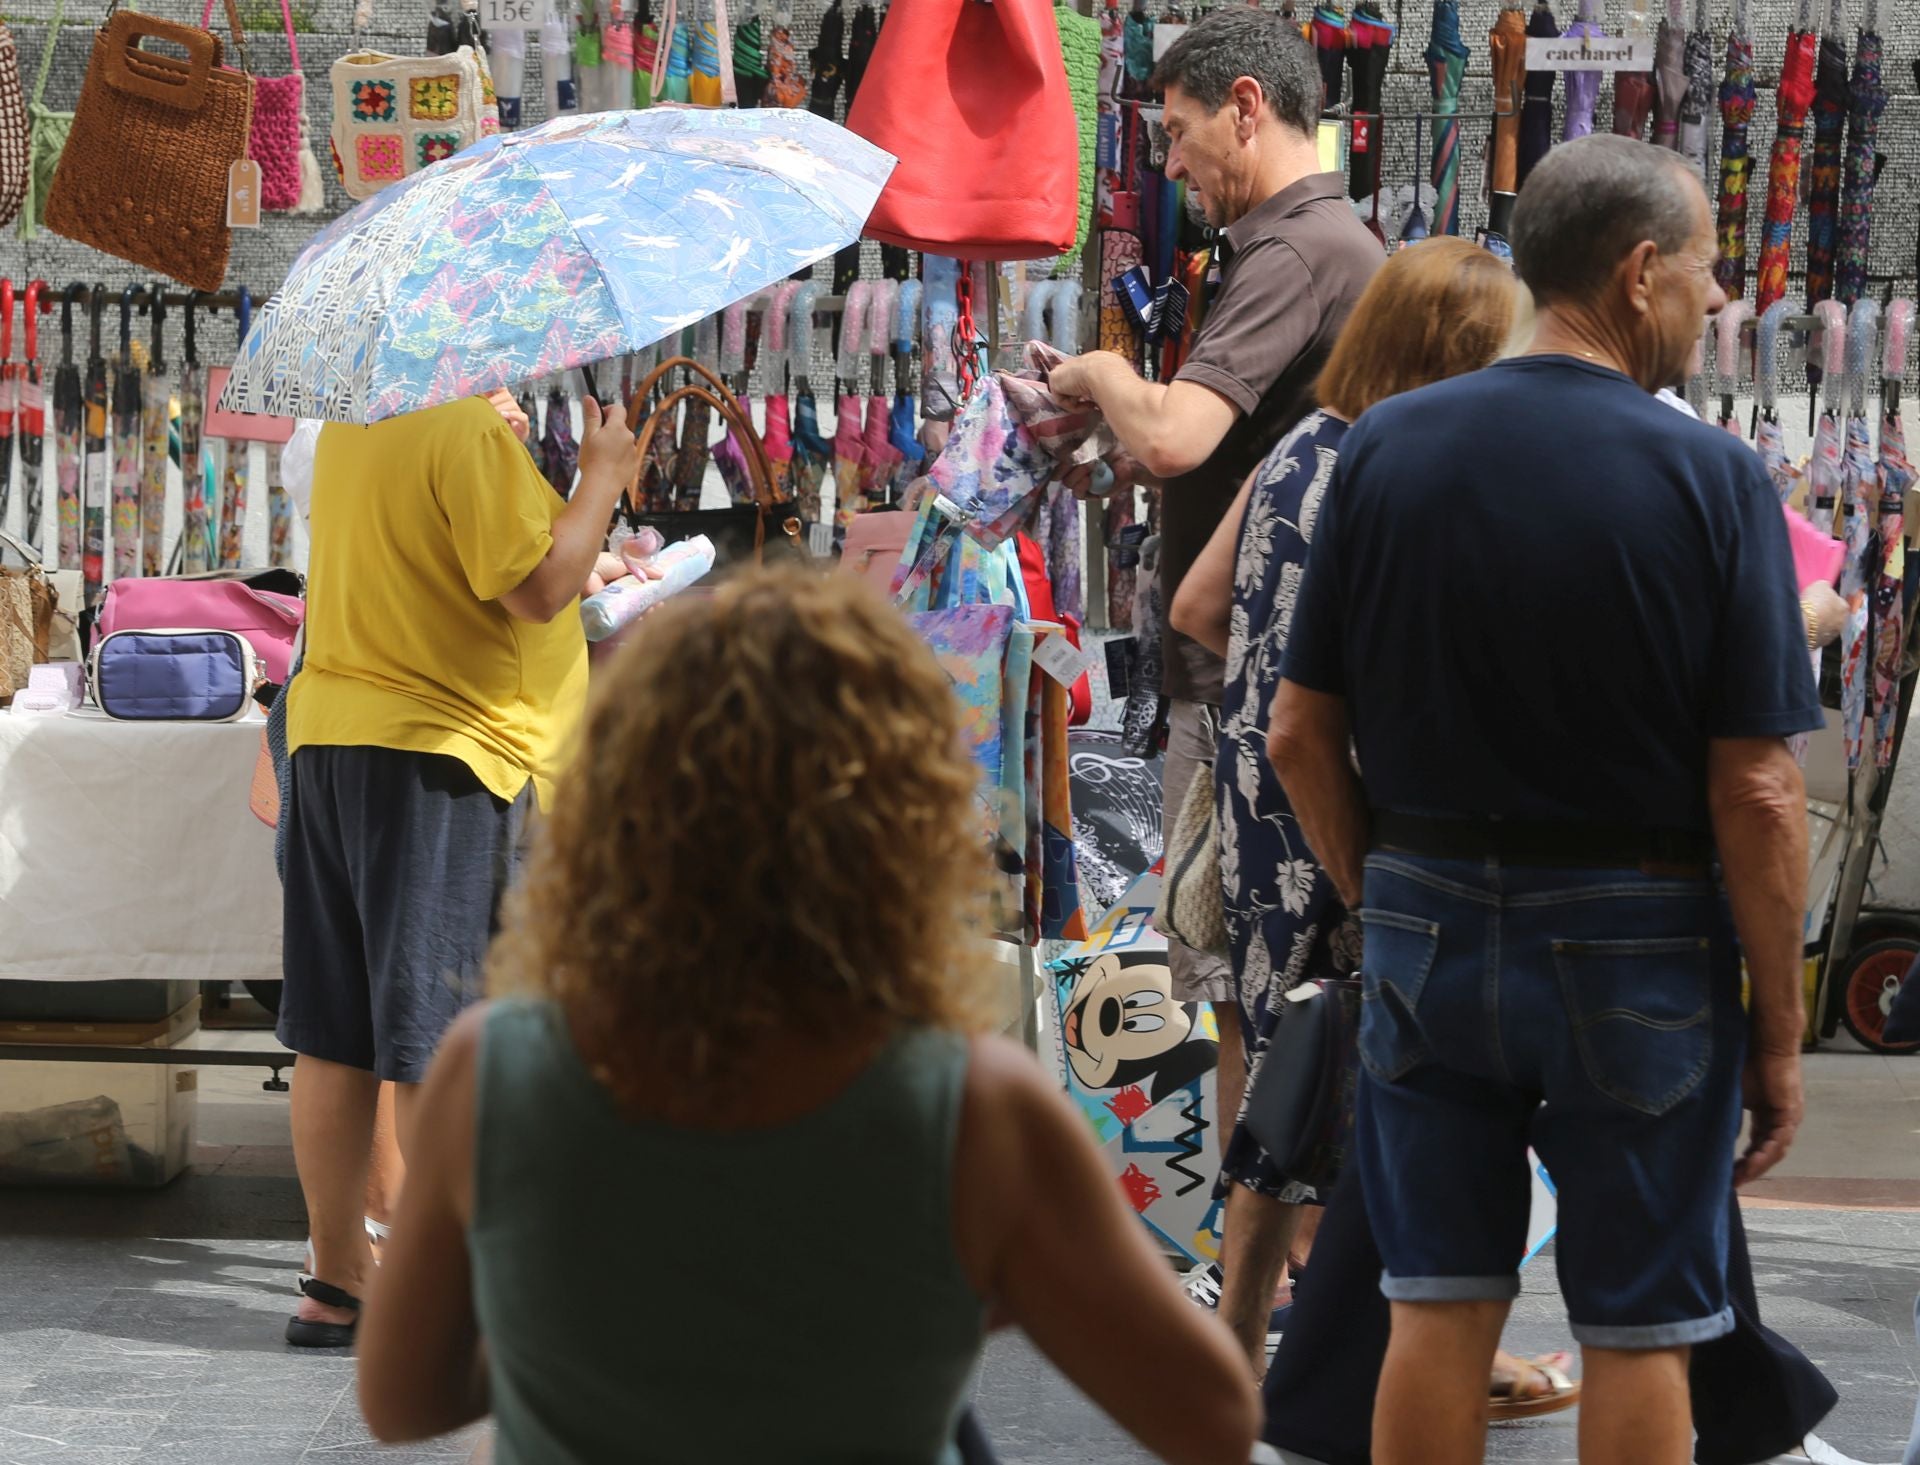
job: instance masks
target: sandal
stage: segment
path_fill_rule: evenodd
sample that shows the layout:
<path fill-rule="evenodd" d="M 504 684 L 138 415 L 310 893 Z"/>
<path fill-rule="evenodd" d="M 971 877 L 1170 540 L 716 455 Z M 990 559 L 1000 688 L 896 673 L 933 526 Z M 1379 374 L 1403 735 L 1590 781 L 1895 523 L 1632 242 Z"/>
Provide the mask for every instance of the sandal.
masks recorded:
<path fill-rule="evenodd" d="M 380 1250 L 391 1238 L 391 1227 L 368 1216 L 363 1219 L 375 1266 L 379 1266 Z M 305 1270 L 298 1275 L 296 1291 L 302 1291 L 302 1284 L 312 1276 L 316 1268 L 315 1253 L 311 1238 L 308 1238 L 305 1252 Z"/>
<path fill-rule="evenodd" d="M 285 1333 L 287 1344 L 297 1348 L 320 1349 L 342 1349 L 353 1347 L 359 1317 L 345 1324 L 308 1320 L 295 1315 L 288 1323 Z M 304 1295 L 322 1305 L 358 1313 L 362 1306 L 361 1300 L 339 1288 L 314 1278 L 302 1278 L 301 1290 Z"/>
<path fill-rule="evenodd" d="M 1565 1411 L 1577 1406 L 1582 1386 L 1565 1372 L 1563 1364 L 1571 1359 L 1564 1353 L 1554 1353 L 1531 1359 L 1518 1360 L 1522 1370 L 1514 1379 L 1493 1382 L 1490 1390 L 1489 1419 L 1494 1422 L 1540 1417 Z M 1521 1389 L 1530 1382 L 1529 1375 L 1537 1375 L 1549 1382 L 1550 1390 L 1545 1393 L 1521 1393 Z"/>

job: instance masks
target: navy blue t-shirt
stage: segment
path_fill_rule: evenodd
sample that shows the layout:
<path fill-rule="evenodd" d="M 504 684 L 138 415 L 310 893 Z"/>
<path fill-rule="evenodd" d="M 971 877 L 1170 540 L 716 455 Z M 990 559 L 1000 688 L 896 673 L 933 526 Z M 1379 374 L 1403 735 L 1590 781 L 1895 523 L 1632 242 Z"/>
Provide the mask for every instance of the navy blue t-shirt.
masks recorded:
<path fill-rule="evenodd" d="M 1347 696 L 1369 802 L 1397 812 L 1709 831 L 1705 766 L 1710 738 L 1784 736 L 1822 726 L 1780 500 L 1752 449 L 1666 405 L 1618 373 L 1567 356 L 1522 357 L 1387 401 L 1367 411 L 1348 435 L 1316 530 L 1283 673 L 1306 688 Z"/>

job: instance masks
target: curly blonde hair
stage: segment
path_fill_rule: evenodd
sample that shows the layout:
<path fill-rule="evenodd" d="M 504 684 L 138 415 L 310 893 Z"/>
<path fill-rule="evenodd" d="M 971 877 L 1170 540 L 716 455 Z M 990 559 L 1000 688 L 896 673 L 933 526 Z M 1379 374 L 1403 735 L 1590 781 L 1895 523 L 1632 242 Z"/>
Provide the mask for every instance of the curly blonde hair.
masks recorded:
<path fill-rule="evenodd" d="M 552 997 L 569 1012 L 594 1072 L 619 1095 L 624 1074 L 670 1079 L 683 1093 L 711 1091 L 744 1045 L 779 1031 L 829 1037 L 857 1020 L 976 1029 L 985 1012 L 975 927 L 984 910 L 989 866 L 975 806 L 978 773 L 960 738 L 960 712 L 947 674 L 896 611 L 856 576 L 747 571 L 710 596 L 685 596 L 657 611 L 597 682 L 576 763 L 562 781 L 489 961 L 493 990 Z"/>

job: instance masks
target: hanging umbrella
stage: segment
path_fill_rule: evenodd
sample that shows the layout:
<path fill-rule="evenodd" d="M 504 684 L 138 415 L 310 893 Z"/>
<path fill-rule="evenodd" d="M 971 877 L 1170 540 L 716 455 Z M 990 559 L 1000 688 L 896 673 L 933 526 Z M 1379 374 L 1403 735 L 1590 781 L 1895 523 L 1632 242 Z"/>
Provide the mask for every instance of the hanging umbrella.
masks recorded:
<path fill-rule="evenodd" d="M 292 533 L 295 509 L 284 480 L 282 444 L 269 442 L 265 446 L 265 458 L 269 513 L 269 563 L 276 568 L 293 568 L 295 564 Z"/>
<path fill-rule="evenodd" d="M 1658 146 L 1678 150 L 1680 118 L 1689 87 L 1685 56 L 1687 35 L 1679 15 L 1680 0 L 1669 0 L 1669 15 L 1657 26 L 1654 77 L 1654 128 L 1652 141 Z"/>
<path fill-rule="evenodd" d="M 1337 0 L 1325 0 L 1313 10 L 1312 34 L 1323 80 L 1323 109 L 1332 110 L 1341 103 L 1343 92 L 1343 75 L 1346 51 L 1351 42 L 1348 16 Z"/>
<path fill-rule="evenodd" d="M 1871 231 L 1871 206 L 1877 178 L 1876 148 L 1879 119 L 1887 104 L 1887 92 L 1881 77 L 1882 41 L 1877 29 L 1877 0 L 1868 0 L 1857 41 L 1854 68 L 1849 92 L 1850 108 L 1840 222 L 1840 235 L 1835 270 L 1835 294 L 1848 306 L 1864 296 Z"/>
<path fill-rule="evenodd" d="M 140 573 L 153 577 L 165 572 L 164 543 L 172 395 L 164 353 L 164 285 L 157 281 L 149 287 L 146 308 L 153 321 L 151 348 L 142 385 L 141 408 L 142 480 L 140 490 Z"/>
<path fill-rule="evenodd" d="M 1687 91 L 1680 110 L 1678 149 L 1691 160 L 1706 185 L 1711 189 L 1713 176 L 1710 166 L 1710 119 L 1714 102 L 1713 60 L 1708 0 L 1697 0 L 1694 25 L 1686 37 L 1683 62 L 1687 80 Z"/>
<path fill-rule="evenodd" d="M 1715 362 L 1721 397 L 1721 404 L 1718 426 L 1740 438 L 1741 430 L 1734 414 L 1734 404 L 1740 380 L 1742 359 L 1741 342 L 1741 329 L 1752 317 L 1751 305 L 1744 301 L 1731 301 L 1721 312 L 1715 324 L 1716 338 Z"/>
<path fill-rule="evenodd" d="M 241 348 L 226 393 L 229 410 L 366 423 L 640 350 L 831 254 L 858 236 L 894 164 L 891 156 L 837 125 L 800 111 L 659 108 L 564 118 L 509 137 L 491 137 L 388 188 L 325 230 L 301 256 Z"/>
<path fill-rule="evenodd" d="M 1837 19 L 1830 10 L 1827 33 L 1818 42 L 1813 117 L 1813 142 L 1809 166 L 1808 233 L 1806 260 L 1807 300 L 1810 306 L 1833 296 L 1833 272 L 1837 235 L 1837 215 L 1845 146 L 1844 140 L 1849 106 L 1848 57 L 1843 38 L 1834 27 Z"/>
<path fill-rule="evenodd" d="M 842 511 L 857 504 L 861 474 L 865 464 L 863 402 L 859 379 L 864 361 L 866 341 L 866 314 L 873 282 L 859 281 L 846 294 L 836 357 L 837 427 L 833 443 L 835 462 L 834 470 L 836 507 Z"/>
<path fill-rule="evenodd" d="M 816 115 L 830 120 L 834 117 L 838 94 L 846 75 L 845 38 L 845 21 L 841 0 L 831 0 L 821 20 L 816 43 L 809 53 L 812 75 L 807 107 Z"/>
<path fill-rule="evenodd" d="M 78 282 L 69 288 L 62 300 L 62 356 L 54 378 L 56 509 L 59 567 L 69 569 L 82 568 L 82 492 L 84 412 L 85 395 L 82 376 L 73 354 L 73 307 L 87 296 L 88 287 Z"/>
<path fill-rule="evenodd" d="M 1421 204 L 1421 184 L 1427 161 L 1424 146 L 1424 117 L 1416 114 L 1415 122 L 1416 134 L 1413 156 L 1414 162 L 1413 178 L 1414 198 L 1410 212 L 1400 226 L 1399 239 L 1402 247 L 1429 237 L 1430 231 L 1428 220 Z"/>
<path fill-rule="evenodd" d="M 1490 160 L 1490 189 L 1495 211 L 1489 230 L 1505 235 L 1505 217 L 1519 186 L 1518 155 L 1521 110 L 1526 73 L 1525 58 L 1528 23 L 1516 0 L 1511 0 L 1502 8 L 1488 37 L 1493 84 L 1494 114 Z"/>
<path fill-rule="evenodd" d="M 1870 721 L 1867 712 L 1872 659 L 1869 636 L 1871 592 L 1876 589 L 1881 558 L 1872 551 L 1873 531 L 1872 516 L 1879 499 L 1878 474 L 1866 411 L 1868 376 L 1875 361 L 1879 319 L 1878 301 L 1862 300 L 1852 312 L 1847 333 L 1846 376 L 1849 407 L 1842 466 L 1842 500 L 1845 511 L 1845 553 L 1839 589 L 1849 608 L 1841 645 L 1843 739 L 1850 771 L 1859 769 L 1870 741 Z"/>
<path fill-rule="evenodd" d="M 806 105 L 808 94 L 807 82 L 801 72 L 789 22 L 783 24 L 780 18 L 784 11 L 776 13 L 776 22 L 769 34 L 767 49 L 768 80 L 761 101 L 761 106 L 779 109 L 799 109 Z"/>
<path fill-rule="evenodd" d="M 1759 418 L 1755 431 L 1754 448 L 1775 486 L 1783 505 L 1792 504 L 1798 497 L 1804 475 L 1788 456 L 1778 412 L 1778 340 L 1782 326 L 1792 307 L 1783 300 L 1774 304 L 1761 318 L 1756 337 L 1755 392 Z"/>
<path fill-rule="evenodd" d="M 225 440 L 219 509 L 218 568 L 237 569 L 241 565 L 250 492 L 251 464 L 251 445 L 246 440 Z M 238 340 L 244 344 L 251 326 L 251 303 L 248 291 L 243 287 L 237 291 Z"/>
<path fill-rule="evenodd" d="M 1818 38 L 1808 31 L 1790 32 L 1780 82 L 1776 91 L 1777 129 L 1770 159 L 1765 219 L 1756 291 L 1756 308 L 1763 311 L 1785 295 L 1792 236 L 1792 226 L 1799 185 L 1804 124 L 1814 96 L 1813 70 Z"/>
<path fill-rule="evenodd" d="M 1717 281 L 1731 300 L 1743 296 L 1746 282 L 1747 230 L 1752 163 L 1748 148 L 1748 133 L 1756 98 L 1753 73 L 1751 40 L 1747 28 L 1745 0 L 1736 0 L 1734 20 L 1727 39 L 1724 77 L 1719 90 L 1719 104 L 1723 122 L 1719 202 L 1720 258 L 1716 266 Z"/>
<path fill-rule="evenodd" d="M 1552 147 L 1553 95 L 1558 72 L 1527 70 L 1525 78 L 1525 92 L 1518 148 L 1517 185 L 1523 185 L 1532 170 Z M 1561 33 L 1547 0 L 1538 0 L 1527 25 L 1527 37 L 1539 39 L 1555 39 Z"/>
<path fill-rule="evenodd" d="M 763 444 L 772 469 L 775 494 L 786 497 L 785 486 L 793 456 L 790 407 L 787 377 L 790 359 L 788 347 L 788 314 L 794 296 L 801 287 L 793 282 L 785 282 L 773 291 L 766 309 L 765 341 L 766 351 L 763 360 L 763 374 L 766 392 L 765 425 Z"/>
<path fill-rule="evenodd" d="M 902 456 L 892 445 L 890 434 L 890 403 L 886 388 L 886 372 L 894 331 L 894 317 L 899 287 L 897 282 L 883 280 L 875 283 L 869 301 L 868 338 L 867 345 L 869 376 L 862 444 L 864 467 L 860 490 L 870 508 L 883 501 Z M 845 523 L 845 505 L 841 517 Z"/>
<path fill-rule="evenodd" d="M 1656 87 L 1655 72 L 1621 72 L 1615 74 L 1615 91 L 1612 130 L 1615 134 L 1644 140 L 1655 99 Z"/>
<path fill-rule="evenodd" d="M 790 307 L 788 339 L 791 363 L 793 401 L 791 489 L 804 523 L 812 524 L 822 522 L 821 484 L 834 455 L 834 445 L 821 435 L 810 375 L 815 332 L 814 315 L 819 292 L 817 286 L 805 282 L 795 294 Z"/>
<path fill-rule="evenodd" d="M 43 545 L 43 502 L 42 479 L 46 424 L 41 364 L 38 358 L 38 317 L 52 308 L 46 283 L 37 279 L 29 284 L 25 298 L 25 358 L 20 386 L 18 423 L 24 504 L 24 525 L 26 541 L 37 548 Z"/>
<path fill-rule="evenodd" d="M 1821 326 L 1826 376 L 1825 402 L 1816 427 L 1812 458 L 1808 467 L 1809 487 L 1808 518 L 1821 531 L 1834 535 L 1842 500 L 1844 452 L 1846 313 L 1835 301 L 1825 301 L 1814 308 Z"/>
<path fill-rule="evenodd" d="M 1884 770 L 1892 765 L 1897 726 L 1905 631 L 1904 581 L 1905 577 L 1904 494 L 1917 475 L 1905 452 L 1900 403 L 1908 342 L 1916 312 L 1913 301 L 1895 301 L 1887 311 L 1885 354 L 1882 363 L 1885 410 L 1881 421 L 1877 468 L 1879 477 L 1879 530 L 1883 556 L 1874 601 L 1873 739 L 1876 765 Z"/>
<path fill-rule="evenodd" d="M 142 493 L 141 450 L 143 397 L 141 370 L 134 351 L 131 324 L 135 286 L 123 289 L 120 305 L 120 345 L 115 364 L 112 392 L 112 536 L 114 579 L 131 578 L 141 573 Z"/>
<path fill-rule="evenodd" d="M 1432 231 L 1439 234 L 1458 234 L 1460 224 L 1459 203 L 1460 129 L 1458 118 L 1460 88 L 1471 52 L 1461 38 L 1457 0 L 1435 0 L 1432 28 L 1425 59 L 1429 67 L 1436 118 L 1432 173 L 1436 194 Z"/>
<path fill-rule="evenodd" d="M 733 34 L 733 64 L 740 106 L 751 108 L 761 106 L 769 78 L 767 47 L 761 15 L 755 14 Z"/>
<path fill-rule="evenodd" d="M 19 366 L 13 359 L 13 326 L 15 311 L 15 289 L 12 279 L 0 280 L 0 529 L 4 529 L 10 508 L 12 463 L 18 388 Z"/>
<path fill-rule="evenodd" d="M 1567 141 L 1590 135 L 1593 130 L 1601 73 L 1594 71 L 1568 71 L 1565 76 L 1566 109 L 1562 137 Z M 1566 28 L 1565 36 L 1569 39 L 1604 39 L 1605 31 L 1593 9 L 1592 0 L 1582 0 L 1578 18 Z"/>
<path fill-rule="evenodd" d="M 1382 154 L 1381 115 L 1383 89 L 1396 27 L 1383 16 L 1375 0 L 1364 0 L 1353 16 L 1351 30 L 1353 44 L 1346 57 L 1352 73 L 1351 113 L 1354 119 L 1353 141 L 1349 157 L 1349 196 L 1357 201 L 1379 193 Z"/>
<path fill-rule="evenodd" d="M 111 405 L 108 364 L 102 348 L 101 319 L 107 294 L 105 285 L 97 284 L 91 289 L 89 306 L 90 350 L 85 379 L 85 412 L 81 491 L 82 517 L 82 564 L 85 606 L 95 608 L 103 598 L 107 565 L 108 507 L 113 478 L 110 435 Z"/>
<path fill-rule="evenodd" d="M 184 359 L 179 386 L 181 463 L 184 502 L 182 535 L 178 552 L 184 574 L 204 573 L 213 567 L 213 534 L 211 513 L 214 491 L 211 456 L 203 442 L 204 400 L 204 378 L 197 351 L 196 314 L 197 295 L 189 298 L 184 319 Z"/>
<path fill-rule="evenodd" d="M 894 337 L 896 394 L 891 415 L 888 440 L 901 457 L 901 465 L 896 474 L 895 488 L 900 491 L 919 473 L 926 453 L 917 436 L 918 416 L 917 401 L 910 388 L 911 362 L 919 352 L 922 282 L 909 280 L 900 284 L 895 321 Z M 1073 329 L 1077 335 L 1078 321 L 1076 290 Z"/>

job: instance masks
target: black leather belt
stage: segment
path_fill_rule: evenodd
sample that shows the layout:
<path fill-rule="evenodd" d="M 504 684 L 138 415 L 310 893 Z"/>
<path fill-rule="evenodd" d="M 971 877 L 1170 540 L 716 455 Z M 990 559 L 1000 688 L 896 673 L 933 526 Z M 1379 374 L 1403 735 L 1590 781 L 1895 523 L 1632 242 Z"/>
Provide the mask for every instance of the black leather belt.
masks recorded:
<path fill-rule="evenodd" d="M 1495 859 L 1512 865 L 1613 869 L 1654 867 L 1684 873 L 1707 873 L 1717 857 L 1711 836 L 1695 831 L 1576 823 L 1440 818 L 1377 810 L 1371 815 L 1374 846 L 1430 858 L 1473 860 Z"/>

